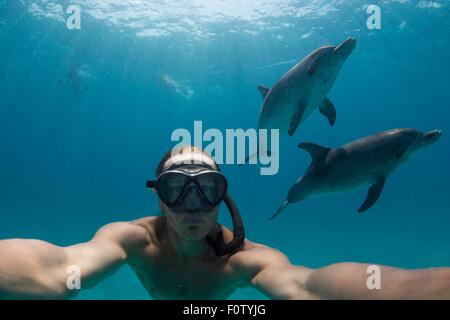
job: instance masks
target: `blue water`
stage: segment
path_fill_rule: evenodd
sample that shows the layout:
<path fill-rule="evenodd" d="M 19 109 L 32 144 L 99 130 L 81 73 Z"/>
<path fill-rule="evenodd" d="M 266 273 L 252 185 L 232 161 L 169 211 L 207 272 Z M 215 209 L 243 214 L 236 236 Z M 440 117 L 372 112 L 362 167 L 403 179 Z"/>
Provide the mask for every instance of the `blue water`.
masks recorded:
<path fill-rule="evenodd" d="M 369 262 L 408 268 L 450 265 L 450 169 L 450 110 L 450 5 L 449 1 L 373 1 L 381 7 L 381 30 L 369 30 L 366 26 L 366 1 L 275 1 L 129 1 L 35 1 L 1 0 L 0 12 L 0 238 L 36 238 L 63 245 L 87 241 L 100 226 L 113 221 L 126 221 L 154 214 L 158 210 L 156 198 L 145 187 L 145 180 L 153 177 L 155 167 L 163 154 L 175 144 L 169 140 L 172 130 L 179 128 L 193 129 L 193 120 L 202 120 L 204 128 L 251 128 L 256 126 L 262 100 L 255 86 L 260 83 L 270 86 L 296 62 L 318 47 L 329 44 L 336 45 L 349 36 L 357 38 L 357 47 L 345 64 L 329 96 L 337 110 L 337 124 L 332 128 L 318 111 L 302 124 L 294 137 L 281 137 L 280 172 L 274 176 L 261 176 L 257 166 L 222 165 L 229 180 L 230 190 L 241 210 L 249 239 L 275 247 L 284 252 L 294 264 L 316 267 L 343 261 Z M 309 155 L 295 146 L 301 141 L 309 141 L 331 147 L 380 131 L 399 127 L 410 127 L 424 131 L 438 128 L 444 130 L 441 140 L 412 159 L 389 178 L 379 201 L 363 215 L 355 212 L 366 196 L 366 191 L 310 199 L 290 206 L 275 221 L 267 221 L 284 199 L 291 184 L 304 173 L 310 161 Z M 81 293 L 79 299 L 148 299 L 147 295 L 130 269 L 126 267 L 94 289 Z M 67 30 L 65 10 L 70 3 L 81 6 L 82 30 Z M 183 95 L 161 84 L 160 74 L 168 75 L 182 87 L 191 89 L 191 96 Z M 66 79 L 70 68 L 78 70 L 82 89 L 78 94 Z M 248 289 L 235 292 L 232 299 L 263 298 L 258 292 Z M 230 225 L 226 212 L 222 209 L 221 222 Z"/>

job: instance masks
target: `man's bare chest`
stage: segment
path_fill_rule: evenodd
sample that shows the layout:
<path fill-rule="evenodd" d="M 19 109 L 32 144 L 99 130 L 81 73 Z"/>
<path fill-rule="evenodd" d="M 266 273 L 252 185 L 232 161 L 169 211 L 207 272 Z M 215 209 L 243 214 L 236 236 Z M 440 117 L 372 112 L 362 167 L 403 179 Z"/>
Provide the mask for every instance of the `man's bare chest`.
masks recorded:
<path fill-rule="evenodd" d="M 226 299 L 239 287 L 239 277 L 226 263 L 212 262 L 199 262 L 180 265 L 176 265 L 169 260 L 163 259 L 153 258 L 151 259 L 145 259 L 131 265 L 141 282 L 153 298 L 158 299 Z"/>

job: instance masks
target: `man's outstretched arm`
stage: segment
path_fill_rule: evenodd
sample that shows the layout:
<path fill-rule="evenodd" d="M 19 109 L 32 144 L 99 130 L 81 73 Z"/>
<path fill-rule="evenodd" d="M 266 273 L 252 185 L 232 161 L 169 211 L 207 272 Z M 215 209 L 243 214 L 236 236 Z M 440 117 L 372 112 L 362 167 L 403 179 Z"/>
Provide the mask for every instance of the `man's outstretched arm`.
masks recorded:
<path fill-rule="evenodd" d="M 271 248 L 263 246 L 258 246 L 254 249 L 242 253 L 239 259 L 241 267 L 249 272 L 249 283 L 272 299 L 450 299 L 450 268 L 434 268 L 415 270 L 408 270 L 379 265 L 375 267 L 379 271 L 380 289 L 375 288 L 371 285 L 373 277 L 377 276 L 367 264 L 353 263 L 338 263 L 315 270 L 298 266 L 292 265 L 284 254 Z"/>
<path fill-rule="evenodd" d="M 450 299 L 450 268 L 432 268 L 413 270 L 408 270 L 384 266 L 355 263 L 338 263 L 312 271 L 307 278 L 304 286 L 307 292 L 313 296 L 328 299 Z M 373 278 L 379 276 L 379 288 L 373 287 Z M 375 273 L 371 270 L 374 266 L 377 270 Z"/>
<path fill-rule="evenodd" d="M 37 240 L 13 239 L 0 241 L 0 298 L 7 299 L 63 299 L 75 296 L 80 290 L 70 290 L 67 285 L 67 281 L 73 269 L 68 267 L 74 266 L 80 271 L 81 281 L 81 289 L 90 288 L 113 273 L 125 263 L 129 253 L 135 247 L 148 241 L 148 235 L 142 227 L 128 223 L 112 223 L 101 228 L 89 242 L 66 247 L 59 247 L 46 242 Z"/>

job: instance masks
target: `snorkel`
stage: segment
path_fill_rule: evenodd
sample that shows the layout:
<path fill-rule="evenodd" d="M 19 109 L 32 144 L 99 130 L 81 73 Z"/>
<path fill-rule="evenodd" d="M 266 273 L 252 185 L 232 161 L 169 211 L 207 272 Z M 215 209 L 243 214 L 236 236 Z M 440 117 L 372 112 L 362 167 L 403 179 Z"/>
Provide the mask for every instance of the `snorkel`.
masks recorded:
<path fill-rule="evenodd" d="M 184 198 L 187 192 L 194 188 L 200 202 L 202 202 L 202 208 L 207 208 L 212 209 L 217 206 L 223 201 L 227 207 L 231 217 L 233 226 L 233 238 L 230 242 L 225 243 L 221 226 L 218 222 L 206 236 L 206 243 L 211 246 L 216 256 L 224 256 L 233 254 L 241 248 L 245 239 L 245 232 L 242 219 L 235 203 L 231 196 L 227 191 L 228 184 L 226 179 L 221 172 L 217 164 L 209 157 L 202 154 L 198 157 L 200 151 L 191 150 L 195 152 L 187 155 L 189 157 L 178 157 L 184 154 L 168 155 L 165 156 L 157 170 L 157 176 L 156 180 L 147 181 L 146 187 L 156 190 L 161 201 L 174 211 L 177 212 L 177 207 L 183 204 Z M 205 181 L 215 181 L 212 183 L 205 188 Z M 176 187 L 171 188 L 171 183 L 175 183 Z M 210 192 L 211 185 L 215 188 Z"/>
<path fill-rule="evenodd" d="M 227 193 L 224 199 L 224 201 L 230 213 L 233 225 L 233 239 L 228 243 L 224 242 L 222 230 L 219 224 L 216 224 L 215 228 L 210 232 L 206 238 L 207 242 L 213 249 L 216 255 L 221 256 L 228 255 L 232 254 L 241 248 L 245 239 L 245 232 L 242 220 L 238 209 L 235 203 L 229 194 Z"/>

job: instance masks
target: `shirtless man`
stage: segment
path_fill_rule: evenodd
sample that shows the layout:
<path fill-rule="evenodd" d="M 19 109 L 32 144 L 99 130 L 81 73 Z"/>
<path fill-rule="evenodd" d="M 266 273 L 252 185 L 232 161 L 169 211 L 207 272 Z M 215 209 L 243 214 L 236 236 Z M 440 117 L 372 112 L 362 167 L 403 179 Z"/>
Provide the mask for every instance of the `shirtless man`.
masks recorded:
<path fill-rule="evenodd" d="M 187 147 L 172 156 L 168 153 L 161 161 L 156 173 L 157 179 L 147 184 L 158 193 L 163 216 L 149 217 L 135 221 L 112 223 L 100 228 L 91 241 L 66 247 L 59 247 L 43 241 L 35 240 L 13 239 L 0 241 L 0 299 L 67 299 L 76 296 L 79 291 L 67 289 L 68 266 L 77 265 L 81 273 L 81 290 L 93 287 L 125 264 L 130 265 L 150 295 L 155 299 L 226 299 L 238 288 L 251 286 L 273 299 L 450 299 L 450 268 L 434 268 L 418 270 L 404 270 L 381 265 L 381 288 L 369 290 L 367 286 L 367 265 L 356 263 L 340 263 L 316 269 L 292 265 L 286 256 L 278 250 L 244 239 L 239 214 L 234 212 L 233 218 L 234 232 L 217 224 L 219 204 L 228 197 L 226 180 L 212 159 L 195 148 Z M 212 230 L 221 230 L 224 240 L 213 242 Z M 202 161 L 193 165 L 186 165 L 187 159 Z"/>

